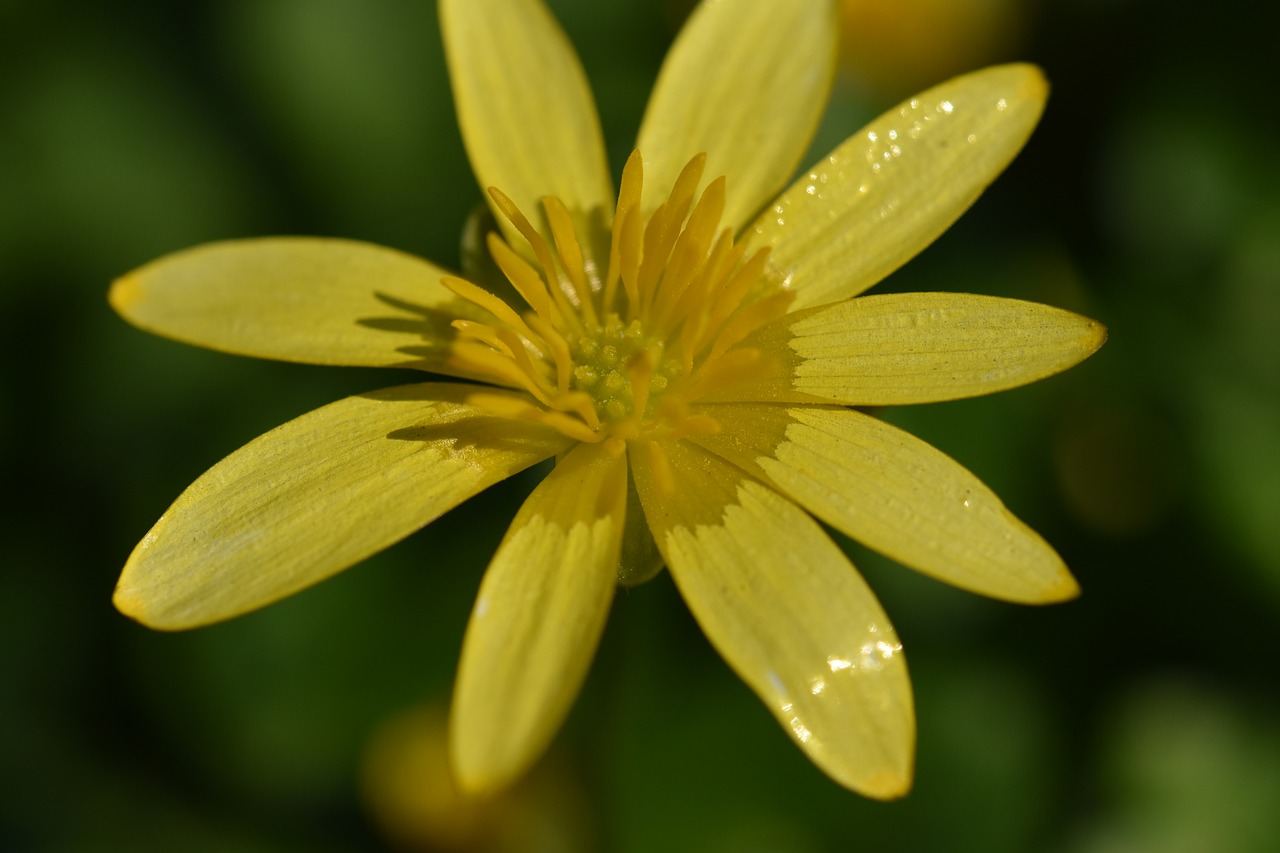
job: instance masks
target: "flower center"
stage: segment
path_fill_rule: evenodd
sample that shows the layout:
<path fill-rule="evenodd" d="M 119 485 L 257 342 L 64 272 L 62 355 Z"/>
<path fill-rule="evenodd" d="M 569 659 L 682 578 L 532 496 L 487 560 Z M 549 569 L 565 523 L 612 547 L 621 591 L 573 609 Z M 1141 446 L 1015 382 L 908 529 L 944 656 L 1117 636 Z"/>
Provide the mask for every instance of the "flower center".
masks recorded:
<path fill-rule="evenodd" d="M 770 368 L 761 351 L 739 344 L 759 326 L 785 313 L 793 295 L 778 287 L 761 297 L 768 249 L 746 256 L 728 228 L 720 229 L 726 179 L 713 180 L 694 203 L 706 158 L 699 154 L 681 172 L 667 200 L 645 218 L 641 210 L 642 160 L 634 151 L 624 170 L 611 235 L 610 258 L 605 276 L 584 254 L 567 207 L 555 196 L 542 199 L 551 239 L 542 236 L 503 192 L 489 189 L 497 207 L 531 247 L 534 264 L 495 234 L 488 235 L 488 246 L 499 268 L 528 304 L 523 313 L 470 282 L 449 276 L 443 283 L 457 295 L 486 311 L 489 321 L 458 320 L 449 364 L 460 372 L 495 384 L 526 391 L 529 399 L 490 393 L 472 394 L 470 402 L 493 413 L 543 422 L 580 441 L 612 443 L 620 453 L 624 441 L 639 440 L 651 443 L 719 429 L 710 416 L 690 414 L 689 405 L 728 382 L 757 375 Z"/>
<path fill-rule="evenodd" d="M 679 377 L 683 372 L 678 360 L 664 359 L 665 341 L 647 335 L 638 319 L 626 324 L 615 314 L 610 314 L 593 334 L 589 333 L 582 335 L 570 349 L 575 366 L 571 380 L 571 388 L 588 394 L 594 402 L 597 415 L 604 424 L 616 424 L 639 415 L 642 420 L 651 416 L 654 403 L 660 399 L 673 380 Z M 633 381 L 646 387 L 633 387 Z M 644 411 L 637 411 L 639 405 L 644 405 Z"/>

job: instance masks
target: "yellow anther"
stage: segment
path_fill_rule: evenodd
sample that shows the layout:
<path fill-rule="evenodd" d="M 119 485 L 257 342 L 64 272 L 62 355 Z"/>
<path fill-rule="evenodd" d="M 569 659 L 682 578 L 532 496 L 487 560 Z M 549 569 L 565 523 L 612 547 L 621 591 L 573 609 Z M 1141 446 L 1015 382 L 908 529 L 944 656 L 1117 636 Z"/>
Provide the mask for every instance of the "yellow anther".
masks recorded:
<path fill-rule="evenodd" d="M 469 404 L 488 412 L 505 418 L 529 420 L 550 426 L 567 436 L 583 442 L 594 443 L 604 440 L 605 436 L 594 432 L 581 421 L 559 411 L 547 410 L 515 397 L 478 392 L 466 397 Z"/>
<path fill-rule="evenodd" d="M 552 357 L 557 378 L 557 388 L 562 393 L 568 390 L 573 363 L 569 347 L 557 328 L 536 315 L 530 315 L 527 319 L 532 328 L 542 337 Z"/>
<path fill-rule="evenodd" d="M 588 281 L 581 248 L 574 230 L 572 218 L 567 208 L 559 198 L 553 196 L 543 197 L 543 205 L 561 263 L 576 292 L 576 301 L 582 311 L 584 323 L 589 327 L 596 324 L 596 314 L 593 302 L 594 298 L 593 288 Z"/>
<path fill-rule="evenodd" d="M 648 351 L 642 351 L 631 359 L 627 366 L 628 378 L 633 396 L 633 417 L 638 420 L 645 416 L 651 387 L 649 380 L 653 370 L 653 361 Z"/>
<path fill-rule="evenodd" d="M 647 454 L 650 474 L 655 484 L 662 493 L 672 496 L 676 490 L 676 481 L 670 462 L 665 452 L 659 443 L 653 440 L 644 442 L 644 448 Z"/>
<path fill-rule="evenodd" d="M 638 150 L 633 150 L 624 166 L 614 218 L 611 241 L 609 269 L 605 279 L 603 304 L 607 312 L 615 303 L 617 296 L 617 282 L 623 278 L 622 244 L 627 216 L 630 210 L 638 210 L 641 196 L 643 177 L 643 160 Z M 636 225 L 631 226 L 633 230 L 638 229 L 640 224 L 638 218 Z"/>
<path fill-rule="evenodd" d="M 549 388 L 536 377 L 523 369 L 516 361 L 483 344 L 465 341 L 454 342 L 450 357 L 451 364 L 464 372 L 485 377 L 498 384 L 523 389 L 544 404 L 550 404 Z"/>
<path fill-rule="evenodd" d="M 520 313 L 491 293 L 458 278 L 444 281 L 456 295 L 494 316 L 492 321 L 457 320 L 451 362 L 459 374 L 522 390 L 526 395 L 477 395 L 477 406 L 547 425 L 576 440 L 608 443 L 611 452 L 623 452 L 627 443 L 642 442 L 661 487 L 674 483 L 670 462 L 659 444 L 720 429 L 715 419 L 690 407 L 728 384 L 767 375 L 774 363 L 749 344 L 752 332 L 785 312 L 792 298 L 765 277 L 767 249 L 744 260 L 744 250 L 719 223 L 725 207 L 726 181 L 717 177 L 699 194 L 707 157 L 699 154 L 684 167 L 665 201 L 647 216 L 642 209 L 643 162 L 634 151 L 624 170 L 612 228 L 608 274 L 601 280 L 586 251 L 592 244 L 574 229 L 575 213 L 553 196 L 541 200 L 549 232 L 541 234 L 500 190 L 490 190 L 496 208 L 531 246 L 534 262 L 494 234 L 487 239 L 496 264 L 530 306 Z"/>
<path fill-rule="evenodd" d="M 709 360 L 715 359 L 768 322 L 784 315 L 796 295 L 789 291 L 777 291 L 769 295 L 743 306 L 724 323 L 708 355 Z"/>
<path fill-rule="evenodd" d="M 523 334 L 530 339 L 534 338 L 533 333 L 515 311 L 501 299 L 466 280 L 451 276 L 445 276 L 440 280 L 444 286 L 461 298 L 486 310 L 504 324 Z"/>
<path fill-rule="evenodd" d="M 639 207 L 632 207 L 622 212 L 615 225 L 615 233 L 617 237 L 620 276 L 631 310 L 638 311 L 641 304 L 639 285 L 641 265 L 643 254 L 643 218 Z"/>
<path fill-rule="evenodd" d="M 592 431 L 597 430 L 601 425 L 594 398 L 590 394 L 580 391 L 570 391 L 559 396 L 552 401 L 552 406 L 558 410 L 577 414 Z"/>
<path fill-rule="evenodd" d="M 454 320 L 450 325 L 464 336 L 482 341 L 499 352 L 509 357 L 514 357 L 512 350 L 503 339 L 500 330 L 484 324 L 468 320 Z"/>
<path fill-rule="evenodd" d="M 577 312 L 560 285 L 560 279 L 548 244 L 516 206 L 512 200 L 495 187 L 490 187 L 489 192 L 501 212 L 516 228 L 529 244 L 543 269 L 543 273 L 551 296 L 563 314 L 564 321 L 577 329 L 581 330 L 581 325 Z"/>
<path fill-rule="evenodd" d="M 496 234 L 490 233 L 487 240 L 492 257 L 499 268 L 533 310 L 550 321 L 557 323 L 561 322 L 559 311 L 555 306 L 546 285 L 535 269 L 513 250 Z"/>

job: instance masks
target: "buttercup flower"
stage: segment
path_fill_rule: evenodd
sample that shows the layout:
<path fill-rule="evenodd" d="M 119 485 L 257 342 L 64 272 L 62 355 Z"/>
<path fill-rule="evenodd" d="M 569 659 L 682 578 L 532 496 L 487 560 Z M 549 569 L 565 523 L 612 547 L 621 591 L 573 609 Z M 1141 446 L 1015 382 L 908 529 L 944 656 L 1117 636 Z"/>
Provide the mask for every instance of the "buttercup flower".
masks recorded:
<path fill-rule="evenodd" d="M 708 639 L 813 761 L 840 784 L 873 797 L 898 797 L 911 785 L 915 722 L 900 640 L 869 588 L 815 517 L 905 564 L 962 588 L 1016 602 L 1051 602 L 1073 597 L 1078 589 L 1056 553 L 962 466 L 912 436 L 852 408 L 949 400 L 1011 388 L 1061 371 L 1093 353 L 1105 338 L 1100 324 L 1062 310 L 1020 301 L 965 294 L 859 295 L 926 246 L 966 209 L 1024 145 L 1042 110 L 1047 88 L 1037 68 L 1010 64 L 951 80 L 887 112 L 777 194 L 794 172 L 823 109 L 835 65 L 835 10 L 827 0 L 707 0 L 694 12 L 663 66 L 615 197 L 591 93 L 571 47 L 540 0 L 442 0 L 439 11 L 466 149 L 501 230 L 488 238 L 496 280 L 471 281 L 394 250 L 344 240 L 270 239 L 211 244 L 164 257 L 116 281 L 109 298 L 126 319 L 153 332 L 215 349 L 292 361 L 421 369 L 462 380 L 397 386 L 339 401 L 272 430 L 214 466 L 177 499 L 128 559 L 114 599 L 121 611 L 154 628 L 183 629 L 227 619 L 294 593 L 381 550 L 501 479 L 553 456 L 556 465 L 522 506 L 486 571 L 467 631 L 453 700 L 451 754 L 458 781 L 471 790 L 494 790 L 520 775 L 548 745 L 583 682 L 617 584 L 643 581 L 665 565 Z"/>

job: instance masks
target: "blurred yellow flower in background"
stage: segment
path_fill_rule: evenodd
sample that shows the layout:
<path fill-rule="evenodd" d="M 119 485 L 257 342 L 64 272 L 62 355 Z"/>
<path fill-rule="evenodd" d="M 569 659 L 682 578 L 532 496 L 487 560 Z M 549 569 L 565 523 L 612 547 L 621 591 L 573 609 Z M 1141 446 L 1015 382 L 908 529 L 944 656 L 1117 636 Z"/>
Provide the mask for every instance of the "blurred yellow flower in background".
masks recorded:
<path fill-rule="evenodd" d="M 706 2 L 695 11 L 666 59 L 615 195 L 593 99 L 572 46 L 539 0 L 442 0 L 442 28 L 464 143 L 500 228 L 486 240 L 499 274 L 476 282 L 395 250 L 345 240 L 282 238 L 216 243 L 166 256 L 120 279 L 111 289 L 111 305 L 140 328 L 218 350 L 303 362 L 421 369 L 461 380 L 397 386 L 336 402 L 275 429 L 215 465 L 180 496 L 130 556 L 115 593 L 119 610 L 154 628 L 183 629 L 227 619 L 299 591 L 389 546 L 495 482 L 549 458 L 557 463 L 520 509 L 485 574 L 465 638 L 453 702 L 450 748 L 456 779 L 469 791 L 496 791 L 520 777 L 545 749 L 569 710 L 589 667 L 618 581 L 636 584 L 666 566 L 706 636 L 817 766 L 841 784 L 872 797 L 899 797 L 911 784 L 916 726 L 901 644 L 872 592 L 815 518 L 916 569 L 971 591 L 1018 602 L 1070 599 L 1077 587 L 1056 553 L 966 469 L 920 440 L 850 407 L 936 402 L 1009 389 L 1067 369 L 1097 350 L 1106 335 L 1100 324 L 1063 310 L 1010 299 L 943 293 L 860 296 L 942 233 L 1011 161 L 1037 124 L 1048 90 L 1038 69 L 1024 65 L 998 66 L 941 84 L 879 117 L 787 186 L 822 114 L 836 66 L 836 8 L 826 0 Z"/>
<path fill-rule="evenodd" d="M 1028 24 L 1029 8 L 1025 0 L 893 0 L 840 0 L 841 34 L 841 65 L 856 86 L 895 99 L 929 83 L 1015 55 Z"/>
<path fill-rule="evenodd" d="M 384 837 L 398 850 L 534 853 L 545 850 L 561 852 L 595 849 L 590 814 L 581 782 L 554 762 L 546 762 L 509 789 L 491 797 L 470 797 L 458 791 L 449 768 L 447 715 L 444 708 L 428 705 L 406 709 L 385 720 L 376 730 L 365 748 L 361 769 L 361 790 L 365 807 Z"/>

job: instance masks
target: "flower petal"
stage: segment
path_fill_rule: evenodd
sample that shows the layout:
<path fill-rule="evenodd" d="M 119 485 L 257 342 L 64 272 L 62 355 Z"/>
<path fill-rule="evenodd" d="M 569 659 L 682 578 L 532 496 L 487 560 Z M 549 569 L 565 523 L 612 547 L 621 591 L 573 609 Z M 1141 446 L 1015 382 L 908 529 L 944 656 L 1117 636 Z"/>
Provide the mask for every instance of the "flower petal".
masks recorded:
<path fill-rule="evenodd" d="M 1035 66 L 1015 64 L 990 68 L 953 79 L 911 99 L 883 115 L 841 145 L 798 180 L 745 233 L 748 251 L 771 245 L 770 265 L 796 289 L 792 310 L 844 299 L 863 292 L 914 256 L 950 226 L 1004 169 L 1027 141 L 1040 116 L 1047 96 L 1047 83 Z"/>
<path fill-rule="evenodd" d="M 715 405 L 700 408 L 722 425 L 720 433 L 697 436 L 698 443 L 774 486 L 827 523 L 885 555 L 953 585 L 988 596 L 1024 603 L 1047 603 L 1075 597 L 1078 587 L 1055 551 L 1004 507 L 996 495 L 961 465 L 928 444 L 880 420 L 852 410 L 823 407 L 789 407 L 758 405 Z"/>
<path fill-rule="evenodd" d="M 156 629 L 184 629 L 220 621 L 258 608 L 312 585 L 385 548 L 494 483 L 565 449 L 569 441 L 543 426 L 489 416 L 463 402 L 476 386 L 431 383 L 397 387 L 348 398 L 314 411 L 274 429 L 224 459 L 195 481 L 159 520 L 130 556 L 116 589 L 115 604 L 124 613 Z"/>
<path fill-rule="evenodd" d="M 839 783 L 868 796 L 890 798 L 904 794 L 911 783 L 915 728 L 909 680 L 897 636 L 871 591 L 846 557 L 808 515 L 780 495 L 715 456 L 681 441 L 665 446 L 664 462 L 642 452 L 633 453 L 637 491 L 673 578 L 705 634 L 728 663 L 761 698 L 812 761 Z"/>
<path fill-rule="evenodd" d="M 439 369 L 451 337 L 456 297 L 439 283 L 446 272 L 423 260 L 388 248 L 349 240 L 309 238 L 267 238 L 208 244 L 166 255 L 114 281 L 108 298 L 117 312 L 140 328 L 181 341 L 233 353 L 308 363 L 362 366 L 410 366 Z"/>
<path fill-rule="evenodd" d="M 546 7 L 538 0 L 442 0 L 439 7 L 442 31 L 459 123 L 472 166 L 482 188 L 497 187 L 534 223 L 542 216 L 541 198 L 552 194 L 562 200 L 577 221 L 599 243 L 611 216 L 614 202 L 612 182 L 597 112 L 587 79 L 572 45 Z M 509 240 L 523 246 L 514 228 L 488 199 Z"/>
<path fill-rule="evenodd" d="M 619 584 L 628 587 L 640 585 L 654 578 L 664 567 L 663 559 L 657 547 L 635 490 L 634 479 L 629 477 L 625 522 L 619 559 L 617 578 Z"/>
<path fill-rule="evenodd" d="M 728 177 L 723 223 L 736 231 L 782 188 L 798 167 L 821 117 L 834 76 L 838 28 L 832 4 L 819 0 L 748 0 L 744 2 L 703 2 L 692 14 L 666 58 L 645 113 L 637 145 L 644 159 L 644 210 L 651 211 L 666 198 L 682 168 L 698 153 L 706 152 L 705 184 L 723 175 Z"/>
<path fill-rule="evenodd" d="M 755 347 L 779 363 L 776 370 L 724 386 L 707 395 L 707 401 L 837 402 L 848 405 L 897 405 L 944 401 L 993 393 L 1033 382 L 1070 368 L 1096 351 L 1106 339 L 1106 328 L 1096 321 L 1058 308 L 1020 300 L 968 294 L 936 293 L 910 293 L 865 296 L 784 316 L 747 338 L 742 346 Z"/>
<path fill-rule="evenodd" d="M 613 592 L 625 510 L 626 458 L 584 443 L 562 460 L 523 505 L 487 570 L 466 632 L 453 703 L 450 744 L 453 769 L 462 788 L 475 792 L 495 791 L 518 777 L 542 754 L 566 715 L 586 675 L 606 619 Z"/>

